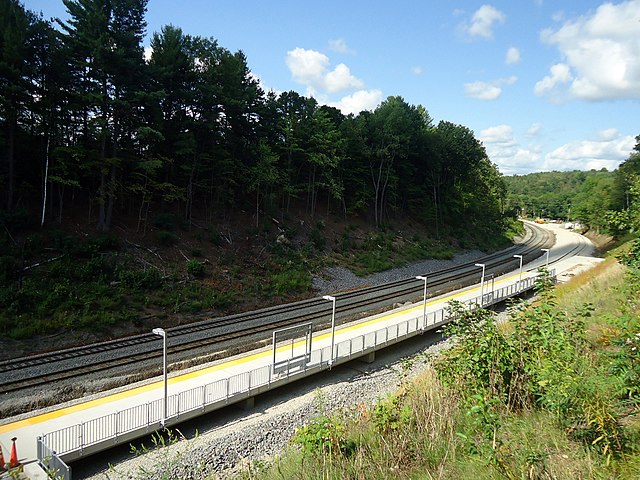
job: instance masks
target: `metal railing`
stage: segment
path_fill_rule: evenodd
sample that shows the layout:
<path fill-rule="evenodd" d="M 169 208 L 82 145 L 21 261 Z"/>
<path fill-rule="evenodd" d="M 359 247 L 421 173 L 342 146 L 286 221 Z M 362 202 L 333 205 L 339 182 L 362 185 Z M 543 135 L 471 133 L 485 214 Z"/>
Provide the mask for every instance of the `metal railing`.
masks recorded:
<path fill-rule="evenodd" d="M 108 441 L 108 445 L 114 445 L 161 429 L 162 409 L 162 398 L 151 402 L 47 433 L 38 439 L 38 458 L 41 464 L 46 460 L 56 470 L 63 471 L 66 466 L 62 459 L 70 456 L 76 458 L 82 455 L 87 448 Z M 295 362 L 275 371 L 272 364 L 267 365 L 168 396 L 168 414 L 165 425 L 183 420 L 185 414 L 210 411 L 246 398 L 272 387 L 281 385 L 291 378 L 328 369 L 331 357 L 331 346 L 312 350 L 308 362 Z M 334 348 L 336 353 L 333 365 L 346 362 L 351 359 L 439 326 L 448 320 L 447 307 L 426 314 L 426 318 L 422 315 L 337 343 Z M 520 282 L 484 294 L 483 298 L 476 297 L 464 303 L 468 308 L 492 305 L 533 288 L 538 277 L 528 277 Z"/>
<path fill-rule="evenodd" d="M 37 456 L 40 466 L 42 467 L 49 477 L 58 480 L 71 480 L 71 467 L 66 464 L 57 454 L 54 450 L 51 450 L 43 440 L 42 437 L 37 437 Z"/>

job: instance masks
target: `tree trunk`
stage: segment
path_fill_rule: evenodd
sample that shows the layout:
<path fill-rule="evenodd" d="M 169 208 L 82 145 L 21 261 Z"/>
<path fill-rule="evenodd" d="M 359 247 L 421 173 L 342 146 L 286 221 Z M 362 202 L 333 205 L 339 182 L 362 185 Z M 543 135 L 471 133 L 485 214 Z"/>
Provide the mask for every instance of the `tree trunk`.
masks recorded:
<path fill-rule="evenodd" d="M 8 139 L 8 152 L 7 156 L 8 164 L 8 177 L 7 200 L 7 210 L 10 211 L 13 209 L 14 185 L 14 164 L 15 160 L 14 155 L 15 136 L 16 124 L 17 122 L 14 117 L 9 120 Z"/>
<path fill-rule="evenodd" d="M 45 219 L 46 208 L 47 196 L 48 172 L 49 168 L 49 156 L 50 138 L 50 134 L 47 137 L 47 142 L 45 156 L 45 167 L 43 187 L 42 214 L 41 212 L 41 227 L 43 227 Z"/>

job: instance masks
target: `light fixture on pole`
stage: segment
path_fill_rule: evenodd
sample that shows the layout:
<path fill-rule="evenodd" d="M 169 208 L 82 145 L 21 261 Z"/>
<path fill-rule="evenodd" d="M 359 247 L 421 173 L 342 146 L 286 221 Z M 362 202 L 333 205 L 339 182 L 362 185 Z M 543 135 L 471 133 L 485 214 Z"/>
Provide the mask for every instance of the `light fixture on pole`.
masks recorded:
<path fill-rule="evenodd" d="M 548 269 L 549 257 L 550 249 L 546 248 L 542 248 L 544 249 L 540 249 L 544 252 L 546 252 L 545 269 Z"/>
<path fill-rule="evenodd" d="M 518 287 L 518 291 L 522 290 L 521 289 L 522 276 L 523 264 L 523 256 L 518 254 L 512 256 L 519 259 L 519 274 Z"/>
<path fill-rule="evenodd" d="M 427 277 L 425 276 L 416 276 L 415 279 L 424 281 L 423 303 L 423 325 L 422 329 L 423 331 L 426 327 L 427 323 L 426 318 L 427 294 Z"/>
<path fill-rule="evenodd" d="M 159 336 L 163 338 L 163 381 L 164 385 L 163 408 L 163 414 L 161 420 L 161 424 L 164 428 L 168 414 L 168 409 L 167 411 L 168 403 L 168 394 L 167 371 L 167 338 L 166 331 L 161 328 L 154 328 L 152 331 L 153 334 Z"/>
<path fill-rule="evenodd" d="M 328 295 L 326 295 L 321 298 L 332 302 L 332 309 L 331 332 L 331 355 L 330 359 L 328 363 L 330 369 L 334 361 L 334 356 L 335 334 L 335 319 L 336 301 L 336 297 Z"/>
<path fill-rule="evenodd" d="M 476 267 L 481 267 L 482 269 L 481 282 L 481 308 L 484 304 L 484 290 L 485 272 L 486 264 L 478 263 L 475 264 Z"/>

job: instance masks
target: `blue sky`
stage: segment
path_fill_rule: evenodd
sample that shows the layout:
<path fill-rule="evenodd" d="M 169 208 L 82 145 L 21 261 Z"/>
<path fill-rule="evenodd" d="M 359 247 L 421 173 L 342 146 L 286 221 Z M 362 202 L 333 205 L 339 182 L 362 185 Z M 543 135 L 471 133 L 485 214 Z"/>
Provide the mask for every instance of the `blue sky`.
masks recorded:
<path fill-rule="evenodd" d="M 615 169 L 631 152 L 640 129 L 637 120 L 640 102 L 640 0 L 606 2 L 590 0 L 501 0 L 489 1 L 441 0 L 417 1 L 325 0 L 318 2 L 298 0 L 149 0 L 147 13 L 148 37 L 168 23 L 182 28 L 185 33 L 215 38 L 220 45 L 232 51 L 241 50 L 246 54 L 250 68 L 266 90 L 282 91 L 293 90 L 350 113 L 374 109 L 385 97 L 399 95 L 413 105 L 423 104 L 435 121 L 445 120 L 470 127 L 485 146 L 490 158 L 505 175 L 555 170 Z M 49 17 L 67 18 L 62 0 L 24 0 L 25 7 Z"/>

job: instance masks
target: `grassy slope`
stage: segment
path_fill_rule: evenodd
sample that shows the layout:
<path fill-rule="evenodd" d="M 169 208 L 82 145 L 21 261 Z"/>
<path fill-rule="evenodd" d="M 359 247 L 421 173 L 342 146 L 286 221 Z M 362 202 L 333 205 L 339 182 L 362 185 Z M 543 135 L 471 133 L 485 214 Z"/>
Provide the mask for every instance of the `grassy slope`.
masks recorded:
<path fill-rule="evenodd" d="M 3 351 L 17 355 L 30 353 L 34 349 L 61 348 L 61 342 L 82 343 L 147 331 L 154 326 L 168 327 L 198 319 L 201 314 L 222 315 L 307 298 L 313 295 L 311 277 L 325 265 L 336 264 L 348 266 L 357 274 L 364 275 L 427 258 L 449 258 L 461 247 L 497 248 L 509 240 L 504 234 L 493 238 L 455 237 L 432 239 L 425 227 L 408 219 L 382 231 L 373 231 L 364 221 L 353 219 L 266 221 L 258 230 L 247 220 L 222 228 L 212 224 L 188 225 L 177 215 L 162 214 L 144 231 L 137 231 L 135 224 L 118 226 L 110 235 L 97 235 L 90 224 L 71 224 L 69 228 L 34 230 L 16 223 L 12 227 L 17 233 L 0 235 L 0 330 L 6 335 L 0 342 Z M 282 233 L 287 240 L 284 245 L 275 241 Z"/>
<path fill-rule="evenodd" d="M 640 478 L 640 274 L 636 269 L 632 276 L 612 258 L 593 270 L 558 288 L 554 296 L 522 313 L 514 313 L 511 322 L 497 326 L 492 322 L 485 322 L 486 327 L 468 329 L 463 322 L 452 330 L 457 334 L 466 328 L 470 341 L 462 341 L 434 364 L 427 375 L 403 386 L 393 398 L 381 400 L 374 409 L 347 417 L 321 418 L 299 431 L 290 450 L 268 468 L 254 468 L 243 475 L 247 478 L 279 479 L 283 478 L 328 479 L 356 478 L 473 479 L 613 478 L 626 479 Z"/>

